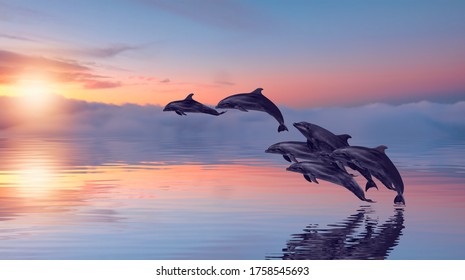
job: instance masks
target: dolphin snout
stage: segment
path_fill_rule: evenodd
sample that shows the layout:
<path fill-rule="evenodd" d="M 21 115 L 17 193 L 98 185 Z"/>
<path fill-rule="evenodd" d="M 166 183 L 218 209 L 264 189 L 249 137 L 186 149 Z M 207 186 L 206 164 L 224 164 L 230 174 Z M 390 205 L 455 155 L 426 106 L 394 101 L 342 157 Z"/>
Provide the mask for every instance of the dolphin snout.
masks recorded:
<path fill-rule="evenodd" d="M 293 123 L 293 126 L 299 130 L 304 128 L 304 125 L 301 123 Z"/>
<path fill-rule="evenodd" d="M 269 148 L 265 150 L 265 153 L 279 154 L 283 154 L 282 151 L 279 150 L 274 148 Z"/>
<path fill-rule="evenodd" d="M 275 145 L 273 145 L 269 147 L 265 150 L 265 153 L 276 153 L 278 150 Z"/>
<path fill-rule="evenodd" d="M 299 167 L 295 166 L 296 165 L 292 165 L 286 168 L 287 171 L 296 172 L 300 173 L 300 171 Z"/>

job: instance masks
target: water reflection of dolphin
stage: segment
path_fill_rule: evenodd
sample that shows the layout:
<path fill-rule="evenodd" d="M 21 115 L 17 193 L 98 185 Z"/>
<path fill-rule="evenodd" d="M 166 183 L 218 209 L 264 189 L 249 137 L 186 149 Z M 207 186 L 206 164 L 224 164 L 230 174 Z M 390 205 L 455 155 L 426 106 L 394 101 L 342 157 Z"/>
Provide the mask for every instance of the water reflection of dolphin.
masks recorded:
<path fill-rule="evenodd" d="M 278 132 L 285 131 L 283 130 L 289 131 L 288 130 L 284 123 L 284 119 L 282 114 L 278 107 L 275 104 L 262 94 L 262 88 L 258 88 L 250 93 L 243 93 L 237 94 L 227 97 L 220 101 L 216 107 L 218 109 L 237 109 L 246 112 L 249 110 L 252 110 L 265 112 L 274 117 L 279 123 Z"/>
<path fill-rule="evenodd" d="M 346 165 L 350 164 L 355 165 L 366 172 L 368 172 L 381 181 L 388 189 L 396 191 L 397 195 L 394 200 L 394 203 L 399 204 L 405 204 L 405 201 L 403 197 L 404 187 L 403 181 L 396 167 L 385 153 L 386 146 L 380 146 L 373 149 L 371 148 L 355 146 L 351 146 L 338 149 L 331 153 L 331 157 L 340 165 Z"/>
<path fill-rule="evenodd" d="M 179 115 L 186 115 L 185 112 L 192 113 L 201 113 L 213 115 L 217 116 L 222 114 L 226 112 L 219 112 L 214 109 L 202 104 L 202 103 L 196 101 L 191 97 L 195 94 L 191 93 L 183 100 L 173 101 L 166 105 L 163 111 L 173 111 L 177 113 Z"/>
<path fill-rule="evenodd" d="M 297 158 L 311 160 L 317 160 L 321 157 L 324 156 L 321 152 L 317 152 L 309 148 L 306 142 L 292 141 L 286 141 L 284 142 L 280 142 L 272 145 L 265 151 L 266 153 L 281 154 L 286 161 L 291 162 L 298 162 Z"/>
<path fill-rule="evenodd" d="M 386 259 L 395 246 L 397 246 L 404 227 L 404 220 L 403 209 L 396 209 L 394 215 L 388 218 L 385 223 L 380 225 L 377 220 L 369 218 L 370 208 L 363 207 L 354 214 L 348 217 L 340 223 L 329 225 L 324 229 L 312 224 L 306 227 L 302 233 L 292 235 L 292 239 L 288 241 L 286 246 L 283 250 L 282 256 L 276 257 L 266 257 L 269 259 L 302 260 L 357 259 Z"/>
<path fill-rule="evenodd" d="M 318 183 L 317 178 L 323 180 L 336 184 L 340 185 L 344 187 L 350 191 L 361 200 L 368 202 L 374 202 L 370 199 L 365 198 L 364 192 L 353 178 L 351 174 L 347 173 L 346 171 L 339 168 L 336 164 L 323 162 L 323 161 L 318 160 L 316 161 L 307 161 L 295 163 L 288 167 L 286 170 L 303 174 L 305 179 L 310 182 Z"/>

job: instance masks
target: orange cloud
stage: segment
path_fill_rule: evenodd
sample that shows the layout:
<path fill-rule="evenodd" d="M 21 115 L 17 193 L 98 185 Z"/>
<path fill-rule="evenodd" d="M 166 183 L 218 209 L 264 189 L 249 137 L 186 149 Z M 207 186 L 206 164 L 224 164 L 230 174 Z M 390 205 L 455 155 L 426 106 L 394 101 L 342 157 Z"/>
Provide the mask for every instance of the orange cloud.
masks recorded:
<path fill-rule="evenodd" d="M 3 50 L 0 50 L 0 60 L 3 64 L 0 68 L 0 84 L 12 84 L 17 82 L 29 73 L 37 73 L 59 83 L 76 83 L 80 84 L 87 89 L 112 88 L 122 86 L 121 82 L 117 81 L 108 81 L 111 77 L 95 74 L 92 68 L 85 66 L 74 60 L 63 60 L 32 56 L 25 55 Z"/>

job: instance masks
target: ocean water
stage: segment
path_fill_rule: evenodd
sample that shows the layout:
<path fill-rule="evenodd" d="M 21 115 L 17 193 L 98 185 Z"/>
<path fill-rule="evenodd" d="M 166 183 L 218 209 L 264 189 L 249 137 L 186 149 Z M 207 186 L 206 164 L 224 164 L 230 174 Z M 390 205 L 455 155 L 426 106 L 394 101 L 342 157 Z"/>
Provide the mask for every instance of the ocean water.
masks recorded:
<path fill-rule="evenodd" d="M 330 183 L 310 184 L 301 175 L 286 171 L 288 163 L 279 156 L 264 153 L 266 145 L 251 142 L 248 146 L 197 139 L 188 145 L 153 139 L 85 138 L 46 138 L 18 137 L 0 139 L 0 259 L 260 259 L 465 259 L 465 143 L 458 141 L 447 141 L 423 143 L 398 143 L 387 152 L 404 178 L 406 207 L 393 206 L 394 193 L 378 183 L 379 190 L 370 190 L 366 195 L 377 203 L 362 202 L 344 188 Z M 360 176 L 355 179 L 365 186 Z"/>

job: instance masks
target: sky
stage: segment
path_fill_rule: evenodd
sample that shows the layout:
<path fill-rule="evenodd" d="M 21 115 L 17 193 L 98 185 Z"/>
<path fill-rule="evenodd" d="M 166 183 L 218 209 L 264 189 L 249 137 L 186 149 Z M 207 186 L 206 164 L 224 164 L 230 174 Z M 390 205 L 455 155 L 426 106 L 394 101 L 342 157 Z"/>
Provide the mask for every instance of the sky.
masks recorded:
<path fill-rule="evenodd" d="M 182 99 L 190 92 L 194 92 L 196 101 L 213 105 L 223 98 L 236 93 L 249 92 L 259 87 L 265 88 L 263 93 L 279 105 L 295 109 L 359 106 L 380 103 L 396 105 L 425 101 L 441 103 L 453 103 L 465 100 L 465 1 L 279 1 L 203 0 L 199 1 L 177 0 L 124 0 L 100 1 L 18 0 L 12 1 L 0 0 L 0 95 L 13 96 L 25 96 L 37 103 L 45 102 L 47 94 L 51 93 L 74 99 L 121 105 L 126 103 L 164 105 L 170 101 Z"/>

